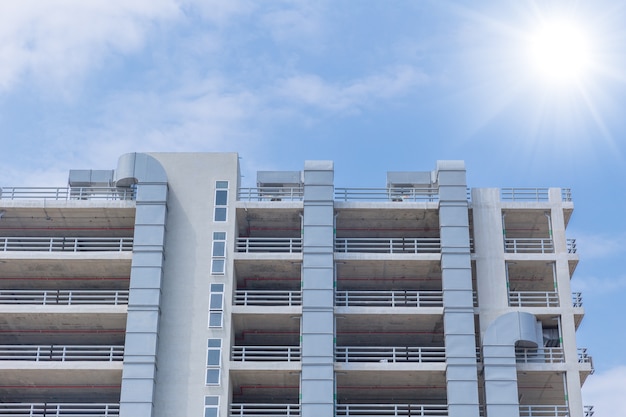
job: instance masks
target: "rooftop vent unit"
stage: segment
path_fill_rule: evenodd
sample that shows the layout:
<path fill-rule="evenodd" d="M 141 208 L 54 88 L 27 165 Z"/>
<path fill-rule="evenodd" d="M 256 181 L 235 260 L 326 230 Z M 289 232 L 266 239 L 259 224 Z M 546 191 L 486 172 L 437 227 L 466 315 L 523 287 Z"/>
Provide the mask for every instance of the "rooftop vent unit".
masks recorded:
<path fill-rule="evenodd" d="M 296 194 L 301 194 L 303 187 L 302 173 L 299 171 L 257 171 L 257 186 L 259 190 L 259 196 L 264 199 L 267 199 L 271 201 L 281 201 L 283 198 L 292 197 Z"/>
<path fill-rule="evenodd" d="M 436 180 L 433 178 L 435 173 L 430 171 L 412 172 L 402 171 L 400 172 L 387 172 L 387 188 L 392 201 L 403 201 L 406 199 L 414 198 L 418 194 L 428 194 L 436 185 Z"/>

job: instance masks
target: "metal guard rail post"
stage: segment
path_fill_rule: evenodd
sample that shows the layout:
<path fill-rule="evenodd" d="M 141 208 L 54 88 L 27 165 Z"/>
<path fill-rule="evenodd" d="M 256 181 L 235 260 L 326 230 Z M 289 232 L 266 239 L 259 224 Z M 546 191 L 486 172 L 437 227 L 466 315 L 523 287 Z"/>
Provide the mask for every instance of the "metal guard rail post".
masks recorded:
<path fill-rule="evenodd" d="M 113 187 L 0 187 L 0 199 L 11 200 L 21 199 L 38 200 L 44 199 L 51 200 L 135 200 L 135 188 Z"/>

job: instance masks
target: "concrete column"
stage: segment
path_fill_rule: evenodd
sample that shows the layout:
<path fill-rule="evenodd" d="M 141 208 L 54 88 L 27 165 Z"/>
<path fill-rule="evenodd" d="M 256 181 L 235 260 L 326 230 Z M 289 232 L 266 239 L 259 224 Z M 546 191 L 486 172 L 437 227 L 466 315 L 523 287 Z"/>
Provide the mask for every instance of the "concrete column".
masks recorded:
<path fill-rule="evenodd" d="M 301 364 L 302 368 L 301 381 L 301 417 L 334 417 L 334 167 L 332 161 L 305 161 L 304 178 L 303 254 L 302 283 L 302 351 Z"/>
<path fill-rule="evenodd" d="M 118 166 L 118 180 L 127 181 L 131 178 L 137 182 L 136 212 L 133 257 L 131 269 L 124 361 L 120 400 L 120 417 L 151 417 L 153 413 L 153 403 L 155 387 L 156 361 L 160 307 L 165 228 L 167 209 L 166 205 L 168 190 L 166 174 L 160 164 L 153 158 L 145 154 L 128 154 L 121 157 Z"/>
<path fill-rule="evenodd" d="M 465 166 L 462 161 L 438 161 L 437 172 L 440 199 L 439 210 L 441 245 L 441 262 L 444 304 L 444 326 L 447 367 L 446 371 L 448 411 L 449 417 L 479 417 L 479 408 L 473 304 L 472 279 L 469 234 L 468 207 L 467 200 Z"/>

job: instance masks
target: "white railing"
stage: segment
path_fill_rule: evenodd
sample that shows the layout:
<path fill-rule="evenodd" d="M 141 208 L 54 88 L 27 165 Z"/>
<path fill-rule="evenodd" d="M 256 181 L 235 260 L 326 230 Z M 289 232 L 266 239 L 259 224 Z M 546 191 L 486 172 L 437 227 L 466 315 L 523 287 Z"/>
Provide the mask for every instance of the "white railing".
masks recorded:
<path fill-rule="evenodd" d="M 119 404 L 108 403 L 0 403 L 0 416 L 13 417 L 115 417 L 119 416 Z"/>
<path fill-rule="evenodd" d="M 562 347 L 542 347 L 533 349 L 527 348 L 516 348 L 515 351 L 517 363 L 560 363 L 564 362 L 564 352 Z"/>
<path fill-rule="evenodd" d="M 573 292 L 572 295 L 572 303 L 573 307 L 583 307 L 583 303 L 582 294 L 581 292 Z"/>
<path fill-rule="evenodd" d="M 0 199 L 10 200 L 21 199 L 38 199 L 61 200 L 135 200 L 135 190 L 130 188 L 104 187 L 0 187 Z"/>
<path fill-rule="evenodd" d="M 0 239 L 0 251 L 37 251 L 54 252 L 58 251 L 73 252 L 96 251 L 132 251 L 133 247 L 133 237 L 117 238 L 91 237 L 4 237 Z"/>
<path fill-rule="evenodd" d="M 301 350 L 300 346 L 233 346 L 231 353 L 231 360 L 241 362 L 277 361 L 284 362 L 300 361 L 301 354 Z"/>
<path fill-rule="evenodd" d="M 559 307 L 559 301 L 558 292 L 523 291 L 509 291 L 509 306 L 514 307 Z"/>
<path fill-rule="evenodd" d="M 564 405 L 520 405 L 519 409 L 520 411 L 520 417 L 569 417 L 570 414 L 568 406 Z"/>
<path fill-rule="evenodd" d="M 336 291 L 335 298 L 335 306 L 357 306 L 382 307 L 439 307 L 443 306 L 443 295 L 442 291 L 406 291 L 402 290 L 392 291 L 377 291 L 373 290 L 357 291 L 352 290 L 350 291 Z"/>
<path fill-rule="evenodd" d="M 300 404 L 281 404 L 259 403 L 249 403 L 237 404 L 235 403 L 230 405 L 230 417 L 296 417 L 300 416 Z"/>
<path fill-rule="evenodd" d="M 243 201 L 301 201 L 303 198 L 303 187 L 260 187 L 256 188 L 240 188 L 238 194 L 238 200 Z"/>
<path fill-rule="evenodd" d="M 416 404 L 337 404 L 335 407 L 335 417 L 350 416 L 370 416 L 381 417 L 385 416 L 404 417 L 415 417 L 448 416 L 448 409 L 447 405 L 430 404 L 426 405 Z"/>
<path fill-rule="evenodd" d="M 587 348 L 579 348 L 577 349 L 578 357 L 578 362 L 581 363 L 588 363 L 592 366 L 591 367 L 593 371 L 593 358 L 588 353 Z"/>
<path fill-rule="evenodd" d="M 500 191 L 500 195 L 501 201 L 514 201 L 537 202 L 545 202 L 549 201 L 549 188 L 502 188 Z"/>
<path fill-rule="evenodd" d="M 354 346 L 339 346 L 335 348 L 335 362 L 367 362 L 386 363 L 409 362 L 416 362 L 420 363 L 429 362 L 445 362 L 445 347 L 376 347 Z"/>
<path fill-rule="evenodd" d="M 265 290 L 238 290 L 235 292 L 234 305 L 253 306 L 298 306 L 302 304 L 302 295 L 301 291 L 287 291 Z"/>
<path fill-rule="evenodd" d="M 122 361 L 124 356 L 124 346 L 105 346 L 83 345 L 0 345 L 0 360 L 39 361 Z"/>
<path fill-rule="evenodd" d="M 439 253 L 441 249 L 439 238 L 335 238 L 335 252 L 346 253 L 410 253 L 414 254 L 421 253 Z"/>
<path fill-rule="evenodd" d="M 95 304 L 118 305 L 128 305 L 129 290 L 24 290 L 0 289 L 0 304 L 23 304 L 46 305 L 62 305 Z"/>
<path fill-rule="evenodd" d="M 391 188 L 335 188 L 335 200 L 342 201 L 387 201 L 400 202 L 404 201 L 421 202 L 437 202 L 439 199 L 438 188 L 434 187 L 419 188 L 405 187 L 395 187 Z"/>
<path fill-rule="evenodd" d="M 554 253 L 554 245 L 552 239 L 546 238 L 506 238 L 504 242 L 506 253 Z"/>
<path fill-rule="evenodd" d="M 567 252 L 571 254 L 573 254 L 577 253 L 577 250 L 576 239 L 570 238 L 569 237 L 566 241 L 567 248 Z"/>
<path fill-rule="evenodd" d="M 258 252 L 271 252 L 294 253 L 300 253 L 302 250 L 302 238 L 271 238 L 259 237 L 249 238 L 239 237 L 236 242 L 236 251 L 239 252 L 249 253 Z"/>

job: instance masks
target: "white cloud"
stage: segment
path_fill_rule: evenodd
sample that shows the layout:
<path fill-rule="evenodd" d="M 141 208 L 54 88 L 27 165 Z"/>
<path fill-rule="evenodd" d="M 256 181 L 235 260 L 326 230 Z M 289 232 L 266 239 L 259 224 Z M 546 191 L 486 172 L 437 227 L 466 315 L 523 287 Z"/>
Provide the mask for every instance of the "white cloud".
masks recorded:
<path fill-rule="evenodd" d="M 571 234 L 576 237 L 577 251 L 587 259 L 609 258 L 625 251 L 624 241 L 626 240 L 626 234 L 620 233 L 610 235 L 606 234 L 589 234 L 574 232 Z"/>
<path fill-rule="evenodd" d="M 404 95 L 417 86 L 428 82 L 428 76 L 422 72 L 410 66 L 400 66 L 388 70 L 384 73 L 356 79 L 341 83 L 331 83 L 327 82 L 317 75 L 309 74 L 298 75 L 285 79 L 279 83 L 277 90 L 279 95 L 296 103 L 300 103 L 326 110 L 344 112 L 353 112 L 378 100 Z"/>
<path fill-rule="evenodd" d="M 594 417 L 607 417 L 626 416 L 626 401 L 623 400 L 626 398 L 626 366 L 621 366 L 602 373 L 596 373 L 586 381 L 583 387 L 583 394 L 584 404 L 594 406 Z"/>
<path fill-rule="evenodd" d="M 626 276 L 621 276 L 617 277 L 613 276 L 609 277 L 585 276 L 580 276 L 582 277 L 575 276 L 572 282 L 572 289 L 575 291 L 579 291 L 589 295 L 596 295 L 611 294 L 617 291 L 621 291 L 626 289 Z"/>
<path fill-rule="evenodd" d="M 1 2 L 0 13 L 0 91 L 11 89 L 28 74 L 43 84 L 55 84 L 63 88 L 70 84 L 75 84 L 75 78 L 83 76 L 87 70 L 97 66 L 110 55 L 119 53 L 127 54 L 141 47 L 154 21 L 173 18 L 179 14 L 179 6 L 175 0 L 85 0 L 21 0 Z"/>

